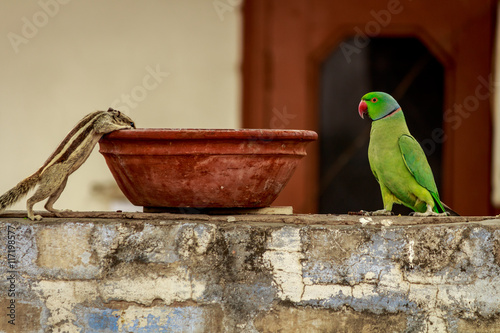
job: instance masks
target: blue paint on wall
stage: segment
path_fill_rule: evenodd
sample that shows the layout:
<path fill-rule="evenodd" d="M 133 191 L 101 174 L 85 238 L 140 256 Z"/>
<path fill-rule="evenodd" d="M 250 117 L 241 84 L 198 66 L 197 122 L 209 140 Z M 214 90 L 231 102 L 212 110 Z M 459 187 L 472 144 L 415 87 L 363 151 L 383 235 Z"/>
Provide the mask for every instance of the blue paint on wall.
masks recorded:
<path fill-rule="evenodd" d="M 145 308 L 144 312 L 140 317 L 128 322 L 124 322 L 119 325 L 120 316 L 116 310 L 112 309 L 102 309 L 92 308 L 80 309 L 87 313 L 78 322 L 78 326 L 82 328 L 82 332 L 91 333 L 126 333 L 130 332 L 139 333 L 187 332 L 202 330 L 205 325 L 205 316 L 203 308 L 195 307 L 180 307 L 172 308 L 166 307 L 161 309 L 156 308 L 155 314 L 147 313 L 151 309 Z"/>
<path fill-rule="evenodd" d="M 178 307 L 173 309 L 169 308 L 159 311 L 159 315 L 148 314 L 145 323 L 143 318 L 138 318 L 129 323 L 125 323 L 122 332 L 147 333 L 180 332 L 192 332 L 198 330 L 203 329 L 205 323 L 204 321 L 203 308 L 187 307 Z"/>
<path fill-rule="evenodd" d="M 88 328 L 94 332 L 118 332 L 118 316 L 111 313 L 116 310 L 109 309 L 107 310 L 102 310 L 99 312 L 88 313 L 86 316 L 86 320 Z"/>

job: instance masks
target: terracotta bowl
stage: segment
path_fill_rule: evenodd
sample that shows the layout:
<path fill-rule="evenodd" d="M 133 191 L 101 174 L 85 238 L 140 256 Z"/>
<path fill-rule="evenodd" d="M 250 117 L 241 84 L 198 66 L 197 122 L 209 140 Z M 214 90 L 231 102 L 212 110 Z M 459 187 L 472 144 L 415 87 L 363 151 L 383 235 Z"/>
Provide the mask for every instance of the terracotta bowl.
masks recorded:
<path fill-rule="evenodd" d="M 104 156 L 108 166 L 123 193 L 135 205 L 148 208 L 164 207 L 227 208 L 234 207 L 253 208 L 270 206 L 291 177 L 299 162 L 306 154 L 306 145 L 318 138 L 314 131 L 296 130 L 246 129 L 236 130 L 188 129 L 137 129 L 116 131 L 105 136 L 100 140 L 100 151 Z"/>

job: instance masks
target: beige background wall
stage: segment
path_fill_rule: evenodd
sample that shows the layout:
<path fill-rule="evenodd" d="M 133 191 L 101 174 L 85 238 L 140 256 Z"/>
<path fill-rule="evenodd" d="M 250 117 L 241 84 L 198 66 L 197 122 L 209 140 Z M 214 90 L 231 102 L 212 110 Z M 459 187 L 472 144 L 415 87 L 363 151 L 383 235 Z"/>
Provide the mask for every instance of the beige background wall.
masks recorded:
<path fill-rule="evenodd" d="M 236 128 L 240 126 L 240 45 L 241 35 L 240 0 L 153 0 L 143 1 L 121 0 L 69 0 L 12 1 L 2 0 L 0 7 L 0 150 L 0 193 L 4 192 L 35 171 L 40 166 L 79 119 L 89 112 L 106 109 L 111 106 L 124 111 L 134 119 L 138 127 Z M 121 208 L 116 199 L 113 179 L 97 147 L 86 163 L 70 177 L 67 188 L 55 207 L 77 210 L 104 210 Z M 24 200 L 12 208 L 25 209 Z M 39 204 L 34 208 L 42 209 L 43 205 Z"/>

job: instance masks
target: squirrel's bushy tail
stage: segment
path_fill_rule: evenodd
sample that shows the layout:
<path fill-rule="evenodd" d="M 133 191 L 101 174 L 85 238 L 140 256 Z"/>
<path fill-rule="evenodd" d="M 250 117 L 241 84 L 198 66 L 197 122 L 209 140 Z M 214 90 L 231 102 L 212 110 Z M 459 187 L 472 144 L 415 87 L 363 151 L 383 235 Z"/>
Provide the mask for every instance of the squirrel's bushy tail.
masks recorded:
<path fill-rule="evenodd" d="M 39 173 L 35 173 L 19 183 L 14 187 L 2 195 L 0 197 L 0 211 L 2 211 L 15 203 L 25 196 L 31 189 L 35 187 L 39 179 Z"/>

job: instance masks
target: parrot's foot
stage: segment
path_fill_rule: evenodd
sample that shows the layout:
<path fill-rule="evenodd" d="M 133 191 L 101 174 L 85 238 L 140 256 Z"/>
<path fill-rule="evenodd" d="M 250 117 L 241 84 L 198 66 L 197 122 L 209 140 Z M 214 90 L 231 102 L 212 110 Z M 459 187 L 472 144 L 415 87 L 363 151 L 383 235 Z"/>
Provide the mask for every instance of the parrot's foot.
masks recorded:
<path fill-rule="evenodd" d="M 433 216 L 447 216 L 451 215 L 447 212 L 439 213 L 433 211 L 431 206 L 427 205 L 427 210 L 424 212 L 423 213 L 419 212 L 413 212 L 409 214 L 412 216 L 420 217 Z"/>
<path fill-rule="evenodd" d="M 449 216 L 449 213 L 447 212 L 439 213 L 433 212 L 435 211 L 427 212 L 427 211 L 423 213 L 417 212 L 413 212 L 409 214 L 412 216 L 419 217 L 436 216 Z"/>
<path fill-rule="evenodd" d="M 372 211 L 374 212 L 362 211 L 365 214 L 363 215 L 370 216 L 389 216 L 394 215 L 393 212 L 385 209 L 380 209 L 382 210 Z"/>

